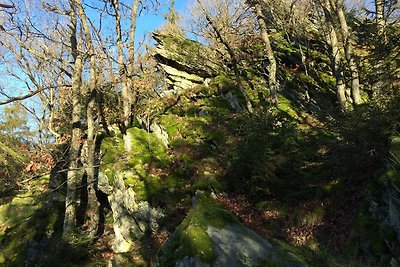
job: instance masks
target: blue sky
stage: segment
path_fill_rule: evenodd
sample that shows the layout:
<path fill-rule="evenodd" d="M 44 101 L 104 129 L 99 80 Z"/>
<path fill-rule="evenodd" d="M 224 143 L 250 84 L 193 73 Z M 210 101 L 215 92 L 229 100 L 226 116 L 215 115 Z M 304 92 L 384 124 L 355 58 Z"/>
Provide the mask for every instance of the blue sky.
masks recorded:
<path fill-rule="evenodd" d="M 151 14 L 145 14 L 137 18 L 137 33 L 136 35 L 138 39 L 142 39 L 144 34 L 146 34 L 150 33 L 161 26 L 165 21 L 163 17 L 163 14 L 167 12 L 169 7 L 169 2 L 165 1 L 163 6 L 161 10 L 155 14 L 149 13 Z M 179 12 L 185 12 L 189 0 L 175 0 L 175 9 Z"/>
<path fill-rule="evenodd" d="M 151 41 L 149 38 L 149 34 L 155 30 L 161 27 L 165 20 L 163 16 L 168 10 L 170 5 L 169 0 L 161 0 L 162 4 L 161 9 L 157 12 L 144 12 L 141 16 L 137 18 L 136 45 L 141 41 L 146 34 L 147 41 Z M 14 78 L 8 76 L 6 77 L 0 77 L 0 85 L 9 90 L 7 90 L 10 94 L 15 96 L 20 94 L 24 94 L 25 89 L 25 85 L 20 81 Z M 175 7 L 178 12 L 184 13 L 187 6 L 187 3 L 191 0 L 175 0 Z M 33 107 L 40 107 L 40 103 L 34 103 L 38 100 L 34 97 L 30 99 L 23 102 L 29 106 Z M 36 127 L 32 120 L 28 120 L 30 121 L 29 125 L 32 129 Z M 0 105 L 0 119 L 2 112 L 2 108 Z M 3 71 L 4 66 L 0 66 L 0 71 Z M 4 97 L 0 96 L 0 100 L 4 100 Z M 37 108 L 38 112 L 41 108 Z M 14 71 L 18 71 L 17 69 Z"/>

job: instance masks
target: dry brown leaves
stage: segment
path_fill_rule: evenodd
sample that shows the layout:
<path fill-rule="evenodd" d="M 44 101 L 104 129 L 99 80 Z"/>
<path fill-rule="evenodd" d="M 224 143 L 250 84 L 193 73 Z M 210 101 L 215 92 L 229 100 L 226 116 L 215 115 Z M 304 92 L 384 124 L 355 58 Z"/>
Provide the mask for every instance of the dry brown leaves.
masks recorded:
<path fill-rule="evenodd" d="M 347 240 L 351 224 L 354 219 L 354 212 L 356 200 L 360 197 L 355 194 L 350 205 L 347 201 L 342 204 L 331 214 L 329 214 L 313 222 L 300 222 L 295 210 L 302 209 L 305 216 L 310 215 L 316 206 L 325 207 L 334 203 L 333 199 L 329 199 L 319 202 L 313 201 L 306 203 L 299 203 L 297 207 L 293 207 L 283 215 L 278 208 L 261 209 L 254 206 L 245 195 L 241 195 L 232 194 L 232 195 L 219 197 L 219 201 L 246 225 L 253 230 L 262 236 L 269 237 L 282 238 L 282 233 L 286 240 L 293 245 L 300 246 L 309 246 L 313 249 L 318 249 L 318 243 L 322 242 L 333 248 L 333 252 L 339 252 Z M 279 227 L 281 232 L 280 236 L 276 236 L 277 233 L 270 230 L 269 224 L 273 224 Z M 271 201 L 271 207 L 279 207 L 276 201 Z"/>

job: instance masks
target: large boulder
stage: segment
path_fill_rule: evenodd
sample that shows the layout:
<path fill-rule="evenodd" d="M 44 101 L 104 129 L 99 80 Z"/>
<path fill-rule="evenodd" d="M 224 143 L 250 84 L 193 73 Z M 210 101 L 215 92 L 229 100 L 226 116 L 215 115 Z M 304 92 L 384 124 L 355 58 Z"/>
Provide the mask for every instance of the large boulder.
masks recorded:
<path fill-rule="evenodd" d="M 232 267 L 241 266 L 307 266 L 307 264 L 300 258 L 291 253 L 286 251 L 277 243 L 262 237 L 238 221 L 233 215 L 210 199 L 203 196 L 196 203 L 196 207 L 193 209 L 160 251 L 158 257 L 157 266 L 176 266 L 183 267 L 196 266 L 200 267 L 213 266 L 228 266 Z"/>
<path fill-rule="evenodd" d="M 197 85 L 205 83 L 208 78 L 215 77 L 222 67 L 214 61 L 217 57 L 216 52 L 196 41 L 187 38 L 176 33 L 172 33 L 159 31 L 152 34 L 153 38 L 156 42 L 156 47 L 154 56 L 157 60 L 161 69 L 163 69 L 166 74 L 169 85 L 172 92 L 175 92 L 191 88 Z"/>

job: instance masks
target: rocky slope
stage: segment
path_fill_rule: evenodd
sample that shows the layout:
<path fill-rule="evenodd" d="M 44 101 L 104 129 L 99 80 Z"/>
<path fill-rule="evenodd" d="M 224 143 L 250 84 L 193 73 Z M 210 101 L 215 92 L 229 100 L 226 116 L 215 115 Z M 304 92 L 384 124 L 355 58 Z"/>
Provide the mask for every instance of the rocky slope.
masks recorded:
<path fill-rule="evenodd" d="M 20 197 L 10 198 L 0 208 L 0 264 L 11 266 L 40 263 L 45 267 L 62 261 L 65 265 L 154 266 L 396 266 L 399 255 L 399 216 L 400 208 L 398 164 L 398 138 L 393 138 L 391 144 L 392 161 L 388 167 L 370 155 L 385 155 L 388 132 L 379 130 L 393 119 L 364 106 L 343 118 L 335 107 L 334 81 L 327 65 L 329 59 L 322 52 L 310 51 L 307 62 L 315 68 L 302 69 L 298 48 L 292 46 L 277 34 L 273 42 L 281 64 L 279 70 L 282 88 L 277 105 L 269 104 L 265 81 L 249 66 L 242 71 L 247 73 L 245 87 L 255 108 L 254 114 L 247 114 L 243 108 L 244 101 L 226 66 L 213 62 L 214 52 L 197 42 L 178 36 L 159 32 L 154 34 L 157 45 L 155 55 L 169 82 L 171 91 L 165 93 L 164 97 L 154 100 L 155 114 L 145 123 L 138 118 L 128 131 L 133 153 L 128 155 L 124 154 L 122 134 L 116 129 L 103 139 L 100 146 L 99 190 L 102 236 L 96 240 L 87 240 L 79 234 L 66 241 L 61 238 L 62 222 L 62 197 L 52 198 L 50 203 L 35 198 L 31 206 L 19 202 Z M 53 188 L 62 187 L 62 176 L 58 184 Z"/>

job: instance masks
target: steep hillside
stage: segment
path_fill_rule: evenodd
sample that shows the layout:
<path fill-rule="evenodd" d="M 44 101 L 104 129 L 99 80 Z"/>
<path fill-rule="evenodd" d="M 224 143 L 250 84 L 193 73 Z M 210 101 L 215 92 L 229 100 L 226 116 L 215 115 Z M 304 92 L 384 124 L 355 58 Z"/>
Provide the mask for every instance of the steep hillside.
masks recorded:
<path fill-rule="evenodd" d="M 202 44 L 171 33 L 158 32 L 154 35 L 157 45 L 154 56 L 167 76 L 170 90 L 150 101 L 151 110 L 136 117 L 131 127 L 123 135 L 117 126 L 108 127 L 110 134 L 99 132 L 97 151 L 99 155 L 98 178 L 96 188 L 99 201 L 99 227 L 97 235 L 92 238 L 78 232 L 65 239 L 62 235 L 62 228 L 65 181 L 62 170 L 54 169 L 51 176 L 32 181 L 22 193 L 0 202 L 0 264 L 10 266 L 208 266 L 395 266 L 399 264 L 400 211 L 399 182 L 398 97 L 394 96 L 381 107 L 372 102 L 357 107 L 343 115 L 336 102 L 335 81 L 329 67 L 330 59 L 319 45 L 307 50 L 307 63 L 301 58 L 301 47 L 289 43 L 278 32 L 272 36 L 279 65 L 280 89 L 276 103 L 271 97 L 265 79 L 250 60 L 240 65 L 245 89 L 254 108 L 252 114 L 246 111 L 243 95 L 227 65 L 223 62 L 215 63 L 213 52 Z M 80 190 L 78 225 L 83 234 L 89 226 L 84 223 L 87 192 Z M 124 137 L 129 140 L 131 154 L 124 150 Z M 82 171 L 79 176 L 84 186 L 87 175 Z M 48 191 L 49 180 L 58 183 Z M 65 159 L 65 153 L 58 158 Z"/>

